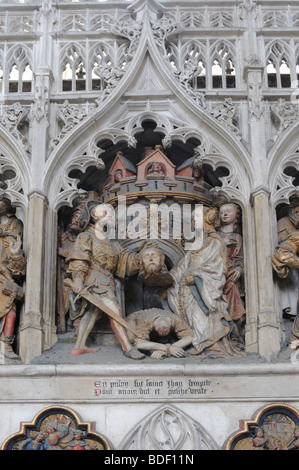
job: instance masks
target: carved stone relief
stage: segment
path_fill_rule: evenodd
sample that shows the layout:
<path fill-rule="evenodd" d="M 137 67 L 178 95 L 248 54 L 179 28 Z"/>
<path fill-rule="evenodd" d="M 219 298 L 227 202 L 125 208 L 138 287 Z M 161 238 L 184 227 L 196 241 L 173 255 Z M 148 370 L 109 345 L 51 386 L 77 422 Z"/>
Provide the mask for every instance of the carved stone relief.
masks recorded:
<path fill-rule="evenodd" d="M 121 450 L 146 450 L 167 451 L 186 450 L 190 449 L 197 450 L 217 450 L 217 445 L 213 439 L 200 424 L 177 407 L 165 405 L 144 418 L 138 423 L 134 427 L 123 440 L 120 446 Z"/>
<path fill-rule="evenodd" d="M 76 413 L 69 409 L 62 407 L 56 407 L 52 406 L 39 412 L 30 423 L 21 423 L 19 432 L 6 439 L 2 446 L 1 450 L 28 450 L 32 451 L 37 450 L 110 450 L 111 447 L 106 438 L 95 432 L 91 423 L 82 422 Z"/>
<path fill-rule="evenodd" d="M 229 450 L 294 450 L 298 449 L 299 440 L 298 437 L 298 420 L 299 418 L 298 411 L 290 406 L 282 404 L 275 404 L 266 406 L 259 410 L 251 420 L 244 420 L 240 421 L 240 430 L 232 435 L 226 442 L 222 449 Z"/>

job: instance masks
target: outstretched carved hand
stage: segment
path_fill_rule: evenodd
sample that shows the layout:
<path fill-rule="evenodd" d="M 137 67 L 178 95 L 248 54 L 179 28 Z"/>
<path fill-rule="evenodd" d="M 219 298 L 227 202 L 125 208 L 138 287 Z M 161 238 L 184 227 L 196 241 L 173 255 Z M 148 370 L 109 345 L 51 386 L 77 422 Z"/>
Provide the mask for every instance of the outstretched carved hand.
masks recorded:
<path fill-rule="evenodd" d="M 17 235 L 16 239 L 11 241 L 10 246 L 9 244 L 10 254 L 13 256 L 20 256 L 22 253 L 22 241 L 20 235 Z"/>
<path fill-rule="evenodd" d="M 158 359 L 159 360 L 166 356 L 166 352 L 165 351 L 157 350 L 152 353 L 150 357 L 154 359 Z"/>
<path fill-rule="evenodd" d="M 174 345 L 169 347 L 169 351 L 171 355 L 178 358 L 181 357 L 185 357 L 186 355 L 186 353 L 184 349 L 180 347 Z"/>

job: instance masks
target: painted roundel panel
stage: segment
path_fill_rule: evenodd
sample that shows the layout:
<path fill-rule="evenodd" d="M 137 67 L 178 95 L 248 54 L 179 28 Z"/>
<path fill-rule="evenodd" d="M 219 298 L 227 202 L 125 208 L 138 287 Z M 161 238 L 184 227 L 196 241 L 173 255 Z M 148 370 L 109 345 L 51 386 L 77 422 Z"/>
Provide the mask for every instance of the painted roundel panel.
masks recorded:
<path fill-rule="evenodd" d="M 241 430 L 233 434 L 226 442 L 223 448 L 229 450 L 298 450 L 299 446 L 299 415 L 297 410 L 289 406 L 278 404 L 265 407 L 258 411 L 252 420 L 240 420 L 240 426 Z"/>
<path fill-rule="evenodd" d="M 93 431 L 90 423 L 83 423 L 74 412 L 68 409 L 60 407 L 50 407 L 37 414 L 31 423 L 21 423 L 19 432 L 6 439 L 2 446 L 2 450 L 94 450 L 109 450 L 110 446 L 108 442 L 105 438 Z"/>

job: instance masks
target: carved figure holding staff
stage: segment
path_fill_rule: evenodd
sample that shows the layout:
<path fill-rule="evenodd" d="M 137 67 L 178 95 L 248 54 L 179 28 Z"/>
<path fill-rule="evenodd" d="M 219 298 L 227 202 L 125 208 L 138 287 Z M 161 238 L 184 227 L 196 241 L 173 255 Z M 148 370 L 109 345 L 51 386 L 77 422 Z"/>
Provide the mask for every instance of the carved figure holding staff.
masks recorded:
<path fill-rule="evenodd" d="M 86 348 L 86 341 L 95 323 L 101 316 L 104 311 L 109 317 L 111 326 L 121 345 L 124 355 L 133 359 L 141 359 L 145 356 L 132 346 L 128 339 L 126 328 L 130 328 L 122 316 L 122 310 L 117 297 L 114 275 L 122 279 L 128 276 L 136 274 L 139 269 L 139 257 L 137 253 L 123 250 L 118 242 L 109 239 L 107 229 L 110 220 L 108 206 L 95 201 L 89 201 L 85 206 L 81 214 L 80 223 L 82 231 L 78 236 L 68 259 L 68 273 L 72 278 L 65 281 L 71 286 L 72 290 L 85 300 L 85 307 L 83 301 L 82 317 L 78 329 L 76 342 L 71 354 L 75 355 L 93 352 L 98 350 Z"/>

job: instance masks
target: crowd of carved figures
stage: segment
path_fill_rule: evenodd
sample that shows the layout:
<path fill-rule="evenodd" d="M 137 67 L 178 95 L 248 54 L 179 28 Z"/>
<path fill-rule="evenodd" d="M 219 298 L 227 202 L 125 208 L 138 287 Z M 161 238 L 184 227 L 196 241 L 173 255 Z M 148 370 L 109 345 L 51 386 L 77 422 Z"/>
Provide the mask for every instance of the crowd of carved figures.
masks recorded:
<path fill-rule="evenodd" d="M 98 191 L 83 191 L 74 202 L 69 220 L 64 219 L 64 230 L 59 230 L 58 238 L 57 287 L 56 297 L 58 333 L 73 332 L 74 344 L 71 355 L 79 355 L 98 351 L 98 347 L 89 347 L 91 332 L 101 318 L 107 317 L 125 356 L 134 359 L 142 359 L 148 355 L 156 359 L 172 356 L 178 358 L 194 355 L 202 357 L 242 357 L 245 353 L 246 296 L 244 290 L 244 258 L 240 206 L 223 199 L 211 199 L 211 203 L 204 207 L 202 220 L 193 209 L 192 222 L 196 233 L 196 227 L 203 223 L 203 239 L 193 241 L 191 249 L 185 250 L 181 247 L 181 258 L 170 265 L 160 239 L 141 239 L 134 249 L 129 249 L 123 242 L 109 237 L 102 219 L 107 220 L 107 205 L 103 203 L 103 194 L 112 194 L 117 186 L 128 185 L 125 167 L 121 168 L 118 163 L 126 161 L 121 153 L 116 156 L 116 164 L 112 167 L 106 186 Z M 6 358 L 14 359 L 18 357 L 13 348 L 18 307 L 23 297 L 22 285 L 26 275 L 26 262 L 22 248 L 22 223 L 16 216 L 16 211 L 3 192 L 1 196 L 1 315 L 1 352 Z M 297 349 L 299 342 L 298 318 L 293 304 L 297 292 L 298 244 L 298 201 L 294 199 L 287 208 L 287 212 L 278 221 L 278 246 L 273 255 L 273 267 L 276 274 L 284 283 L 281 289 L 282 312 L 285 318 L 291 310 L 293 322 L 290 348 Z M 149 185 L 148 197 L 159 196 L 158 182 L 171 184 L 168 173 L 175 170 L 161 149 L 149 151 L 149 156 L 142 160 L 138 170 Z M 138 284 L 140 301 L 126 312 L 126 288 L 122 299 L 120 288 L 132 276 Z M 209 187 L 204 181 L 204 173 L 195 157 L 191 166 L 193 184 Z M 131 177 L 135 185 L 139 175 Z M 126 163 L 133 175 L 133 166 Z M 173 183 L 177 176 L 173 173 Z"/>
<path fill-rule="evenodd" d="M 92 329 L 104 312 L 109 318 L 111 327 L 119 341 L 124 354 L 133 359 L 142 359 L 146 353 L 157 359 L 169 356 L 184 357 L 188 354 L 201 355 L 240 356 L 244 354 L 244 334 L 245 308 L 241 281 L 243 273 L 242 237 L 240 233 L 240 209 L 236 204 L 226 203 L 213 207 L 204 207 L 204 242 L 198 246 L 195 238 L 193 249 L 185 252 L 178 264 L 168 269 L 165 262 L 165 254 L 158 240 L 142 240 L 137 250 L 133 251 L 123 247 L 118 241 L 109 239 L 101 220 L 107 217 L 107 211 L 101 211 L 100 195 L 95 192 L 89 192 L 77 200 L 67 230 L 60 234 L 58 286 L 58 299 L 60 328 L 65 331 L 67 317 L 75 331 L 76 340 L 71 354 L 78 355 L 98 351 L 86 345 Z M 138 281 L 147 291 L 147 308 L 136 311 L 128 315 L 120 301 L 115 280 L 124 280 L 131 276 L 137 276 Z M 149 161 L 146 176 L 150 181 L 165 177 L 166 166 L 158 161 Z M 112 181 L 113 188 L 122 182 L 121 168 L 116 168 Z M 194 227 L 201 222 L 195 212 L 193 216 Z"/>

